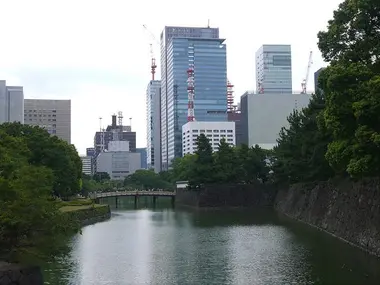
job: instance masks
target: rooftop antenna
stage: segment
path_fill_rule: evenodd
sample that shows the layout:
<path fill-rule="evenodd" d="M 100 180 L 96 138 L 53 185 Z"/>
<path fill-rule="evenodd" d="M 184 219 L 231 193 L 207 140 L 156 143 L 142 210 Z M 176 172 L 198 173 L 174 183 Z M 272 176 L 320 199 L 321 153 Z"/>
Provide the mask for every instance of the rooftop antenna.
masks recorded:
<path fill-rule="evenodd" d="M 118 124 L 120 128 L 121 129 L 122 129 L 123 123 L 123 115 L 122 111 L 119 111 L 118 114 Z"/>
<path fill-rule="evenodd" d="M 101 138 L 100 145 L 100 152 L 104 152 L 104 143 L 105 145 L 104 138 L 104 128 L 102 128 L 102 117 L 99 117 L 100 125 L 100 129 L 101 135 L 100 140 Z"/>

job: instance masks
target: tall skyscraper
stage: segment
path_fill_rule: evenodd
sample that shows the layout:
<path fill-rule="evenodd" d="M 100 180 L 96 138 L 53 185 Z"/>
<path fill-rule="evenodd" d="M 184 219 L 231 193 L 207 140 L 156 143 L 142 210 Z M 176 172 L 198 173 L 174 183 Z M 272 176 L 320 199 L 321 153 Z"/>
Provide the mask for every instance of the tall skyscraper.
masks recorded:
<path fill-rule="evenodd" d="M 157 80 L 152 80 L 148 84 L 146 92 L 147 112 L 147 147 L 146 151 L 147 157 L 147 161 L 146 161 L 148 170 L 154 168 L 155 172 L 161 172 L 161 110 L 160 99 L 161 81 Z"/>
<path fill-rule="evenodd" d="M 37 99 L 24 99 L 24 122 L 29 125 L 38 126 L 47 130 L 50 134 L 55 135 L 61 139 L 71 144 L 71 100 L 59 100 Z"/>
<path fill-rule="evenodd" d="M 23 87 L 17 86 L 7 86 L 5 80 L 0 80 L 0 123 L 11 122 L 17 122 L 24 123 L 24 98 Z"/>
<path fill-rule="evenodd" d="M 167 170 L 173 159 L 182 156 L 182 127 L 187 121 L 188 105 L 187 82 L 187 70 L 190 64 L 194 64 L 195 98 L 194 102 L 195 116 L 196 121 L 227 121 L 227 100 L 226 96 L 227 90 L 226 46 L 223 39 L 219 38 L 219 28 L 171 27 L 166 27 L 161 35 L 161 140 L 162 166 L 163 170 Z"/>
<path fill-rule="evenodd" d="M 292 75 L 291 52 L 291 45 L 262 45 L 256 53 L 256 83 L 257 93 L 262 94 L 268 93 L 275 94 L 292 94 Z"/>

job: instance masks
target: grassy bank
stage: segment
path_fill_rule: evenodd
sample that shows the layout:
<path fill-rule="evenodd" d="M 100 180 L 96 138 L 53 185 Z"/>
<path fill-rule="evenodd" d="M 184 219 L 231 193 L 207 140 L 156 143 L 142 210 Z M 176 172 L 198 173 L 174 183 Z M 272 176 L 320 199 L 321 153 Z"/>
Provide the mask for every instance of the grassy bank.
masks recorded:
<path fill-rule="evenodd" d="M 79 199 L 71 201 L 64 201 L 60 202 L 60 211 L 67 214 L 70 220 L 74 223 L 78 223 L 83 226 L 105 220 L 110 217 L 110 209 L 108 205 L 94 204 L 92 200 L 88 199 Z"/>

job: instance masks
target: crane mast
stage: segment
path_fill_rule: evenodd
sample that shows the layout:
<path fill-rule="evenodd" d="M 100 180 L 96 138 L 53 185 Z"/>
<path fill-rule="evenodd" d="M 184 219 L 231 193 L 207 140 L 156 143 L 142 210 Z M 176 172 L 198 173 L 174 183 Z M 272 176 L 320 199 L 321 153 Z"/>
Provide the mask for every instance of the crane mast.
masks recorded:
<path fill-rule="evenodd" d="M 311 65 L 313 64 L 312 57 L 313 52 L 311 51 L 310 51 L 308 64 L 307 68 L 306 75 L 301 84 L 302 89 L 301 94 L 306 94 L 307 90 L 307 85 L 309 77 Z"/>
<path fill-rule="evenodd" d="M 150 43 L 150 47 L 151 63 L 151 68 L 152 80 L 155 80 L 155 75 L 157 66 L 156 63 L 156 59 L 154 55 L 154 52 L 153 45 L 154 44 Z M 143 27 L 148 33 L 152 41 L 156 42 L 158 45 L 159 47 L 159 43 L 158 41 L 152 32 L 148 29 L 146 25 L 143 25 Z"/>

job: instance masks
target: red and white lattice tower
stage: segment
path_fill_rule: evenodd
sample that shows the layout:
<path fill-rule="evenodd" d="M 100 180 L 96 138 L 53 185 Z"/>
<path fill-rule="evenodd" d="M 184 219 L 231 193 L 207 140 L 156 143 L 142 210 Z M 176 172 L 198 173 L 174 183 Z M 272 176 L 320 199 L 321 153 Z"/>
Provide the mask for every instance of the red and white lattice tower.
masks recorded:
<path fill-rule="evenodd" d="M 194 64 L 190 63 L 187 71 L 188 77 L 187 82 L 188 102 L 188 112 L 187 121 L 190 122 L 194 121 L 195 120 L 194 107 L 194 88 L 195 90 L 194 81 Z"/>
<path fill-rule="evenodd" d="M 227 81 L 227 112 L 233 112 L 234 106 L 233 108 L 234 100 L 233 89 L 234 85 L 232 85 L 230 81 Z"/>

